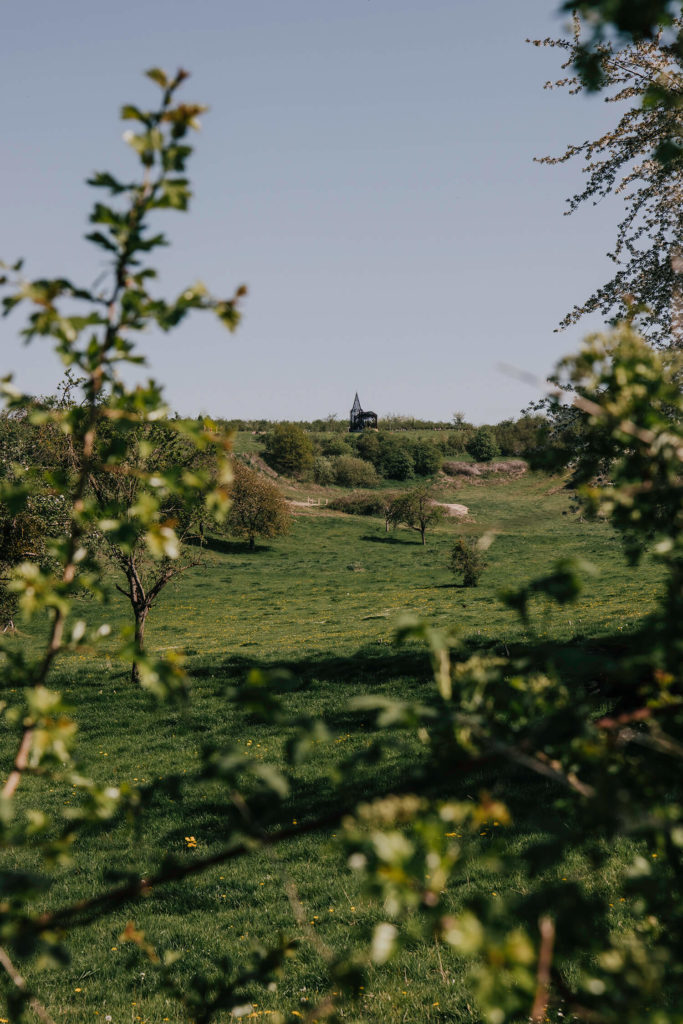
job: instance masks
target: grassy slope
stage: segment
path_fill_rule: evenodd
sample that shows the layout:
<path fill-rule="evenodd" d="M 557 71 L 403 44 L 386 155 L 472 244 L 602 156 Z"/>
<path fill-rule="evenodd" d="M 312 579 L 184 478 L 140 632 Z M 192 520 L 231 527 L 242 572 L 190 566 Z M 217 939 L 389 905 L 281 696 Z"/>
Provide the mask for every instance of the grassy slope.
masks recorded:
<path fill-rule="evenodd" d="M 189 711 L 154 710 L 145 696 L 131 689 L 125 673 L 101 659 L 65 658 L 55 680 L 80 707 L 80 757 L 95 778 L 142 786 L 192 770 L 205 740 L 236 739 L 249 757 L 278 760 L 284 737 L 269 727 L 257 726 L 224 702 L 225 684 L 242 677 L 249 662 L 292 663 L 305 685 L 289 698 L 293 708 L 330 716 L 334 740 L 301 769 L 290 809 L 292 820 L 304 820 L 329 804 L 330 792 L 320 781 L 323 769 L 341 755 L 369 744 L 372 730 L 365 718 L 345 712 L 347 700 L 358 692 L 377 691 L 412 697 L 430 682 L 424 655 L 416 649 L 399 656 L 391 646 L 392 624 L 399 610 L 415 611 L 444 626 L 455 625 L 470 645 L 504 646 L 525 640 L 513 615 L 494 600 L 499 589 L 549 570 L 558 554 L 580 554 L 593 560 L 602 572 L 583 602 L 568 611 L 537 611 L 538 633 L 569 641 L 578 635 L 597 638 L 630 631 L 653 606 L 659 581 L 655 567 L 627 568 L 611 530 L 605 524 L 582 524 L 566 512 L 568 498 L 545 477 L 530 475 L 518 481 L 445 489 L 442 496 L 470 506 L 473 522 L 442 524 L 421 548 L 418 535 L 403 530 L 386 537 L 383 522 L 322 514 L 297 517 L 291 535 L 251 554 L 239 545 L 218 544 L 207 565 L 165 593 L 150 619 L 148 641 L 156 649 L 184 647 L 188 652 L 194 695 Z M 55 1020 L 96 1021 L 111 1013 L 114 1022 L 182 1020 L 182 1014 L 156 990 L 152 971 L 140 952 L 117 939 L 127 920 L 134 919 L 157 947 L 182 951 L 181 977 L 225 952 L 239 963 L 252 943 L 269 940 L 278 930 L 304 938 L 301 956 L 289 967 L 277 991 L 261 993 L 255 1013 L 276 1009 L 304 1013 L 323 990 L 324 974 L 311 932 L 337 952 L 354 944 L 380 916 L 346 870 L 334 832 L 297 841 L 275 853 L 259 854 L 165 890 L 72 937 L 73 961 L 66 973 L 48 971 L 39 979 L 40 991 Z M 61 871 L 47 903 L 57 906 L 100 887 L 111 869 L 150 869 L 165 851 L 183 853 L 186 835 L 196 836 L 200 854 L 220 845 L 226 822 L 215 806 L 216 791 L 209 787 L 155 796 L 142 828 L 119 824 L 103 835 L 78 840 L 86 849 L 87 872 Z M 347 1019 L 379 1022 L 472 1020 L 458 977 L 458 964 L 449 952 L 418 944 L 410 953 L 374 973 L 361 1001 L 347 1007 Z M 445 565 L 450 543 L 460 532 L 498 530 L 488 571 L 475 591 L 456 587 Z M 486 876 L 477 853 L 493 839 L 488 833 L 471 841 L 467 885 L 504 895 L 517 881 Z M 509 841 L 522 845 L 549 823 L 535 806 L 511 833 Z M 567 873 L 608 894 L 610 877 L 595 877 L 582 865 L 580 851 L 569 851 Z M 387 784 L 417 752 L 397 748 L 392 760 L 374 770 L 374 781 Z M 305 928 L 296 923 L 282 880 L 292 884 L 304 909 Z M 44 807 L 74 798 L 34 781 Z M 116 605 L 110 618 L 124 621 L 126 608 Z M 457 907 L 457 892 L 447 898 Z"/>

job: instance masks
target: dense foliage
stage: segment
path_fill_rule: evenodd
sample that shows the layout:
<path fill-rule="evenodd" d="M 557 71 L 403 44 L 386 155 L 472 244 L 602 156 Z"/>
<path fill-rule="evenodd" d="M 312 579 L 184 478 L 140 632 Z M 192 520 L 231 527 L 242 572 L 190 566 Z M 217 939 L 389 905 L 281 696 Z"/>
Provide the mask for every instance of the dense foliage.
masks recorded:
<path fill-rule="evenodd" d="M 266 437 L 265 456 L 269 464 L 278 471 L 289 475 L 298 476 L 308 471 L 313 466 L 313 445 L 310 437 L 298 424 L 290 423 L 277 423 Z"/>
<path fill-rule="evenodd" d="M 235 462 L 233 466 L 233 479 L 229 487 L 230 507 L 227 519 L 227 526 L 230 533 L 247 541 L 250 549 L 254 550 L 257 537 L 270 538 L 286 533 L 290 526 L 291 517 L 285 499 L 276 485 L 240 462 Z"/>
<path fill-rule="evenodd" d="M 495 437 L 491 429 L 485 426 L 478 429 L 467 444 L 466 449 L 467 453 L 476 461 L 483 462 L 488 462 L 501 453 Z"/>

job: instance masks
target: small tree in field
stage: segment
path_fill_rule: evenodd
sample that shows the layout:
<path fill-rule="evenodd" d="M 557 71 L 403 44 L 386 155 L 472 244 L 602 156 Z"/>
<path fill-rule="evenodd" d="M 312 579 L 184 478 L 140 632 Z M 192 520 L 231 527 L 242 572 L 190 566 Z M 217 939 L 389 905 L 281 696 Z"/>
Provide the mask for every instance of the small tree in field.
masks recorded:
<path fill-rule="evenodd" d="M 462 573 L 464 587 L 473 587 L 477 586 L 480 578 L 487 566 L 484 554 L 484 548 L 478 538 L 470 537 L 465 538 L 460 537 L 452 549 L 449 560 L 449 566 L 454 573 Z"/>
<path fill-rule="evenodd" d="M 484 462 L 490 461 L 501 453 L 495 437 L 490 427 L 482 426 L 476 432 L 469 442 L 465 446 L 467 453 L 476 461 Z"/>
<path fill-rule="evenodd" d="M 254 550 L 257 537 L 273 537 L 287 533 L 291 523 L 291 517 L 285 499 L 275 484 L 261 476 L 239 462 L 235 462 L 233 482 L 230 488 L 231 505 L 228 517 L 228 528 L 231 533 L 248 541 L 250 550 Z"/>
<path fill-rule="evenodd" d="M 91 538 L 92 547 L 106 558 L 125 579 L 125 586 L 116 585 L 116 589 L 128 599 L 133 613 L 136 650 L 143 654 L 147 619 L 162 590 L 175 578 L 201 563 L 197 548 L 188 547 L 187 541 L 203 532 L 203 519 L 207 515 L 202 496 L 215 474 L 204 454 L 198 451 L 192 440 L 175 431 L 171 422 L 161 421 L 136 426 L 132 429 L 126 424 L 102 429 L 98 452 L 101 458 L 100 465 L 88 473 L 88 490 L 95 501 L 102 518 Z M 183 471 L 203 478 L 203 486 L 196 486 L 190 494 L 179 496 L 166 486 Z M 140 515 L 156 492 L 158 539 L 150 545 L 147 527 Z M 113 473 L 106 465 L 105 453 L 112 448 L 116 448 L 119 461 Z M 134 660 L 132 668 L 132 682 L 139 680 L 138 664 Z M 118 521 L 113 516 L 123 516 L 123 525 L 108 529 Z"/>
<path fill-rule="evenodd" d="M 401 497 L 400 493 L 387 491 L 382 494 L 382 511 L 385 521 L 385 532 L 388 533 L 390 527 L 395 527 L 397 523 L 394 517 L 394 506 L 396 501 Z"/>
<path fill-rule="evenodd" d="M 425 536 L 427 528 L 442 519 L 444 515 L 444 509 L 434 501 L 429 487 L 421 485 L 406 492 L 395 499 L 391 504 L 386 516 L 387 528 L 389 524 L 396 525 L 402 524 L 420 533 L 422 544 L 426 544 Z"/>

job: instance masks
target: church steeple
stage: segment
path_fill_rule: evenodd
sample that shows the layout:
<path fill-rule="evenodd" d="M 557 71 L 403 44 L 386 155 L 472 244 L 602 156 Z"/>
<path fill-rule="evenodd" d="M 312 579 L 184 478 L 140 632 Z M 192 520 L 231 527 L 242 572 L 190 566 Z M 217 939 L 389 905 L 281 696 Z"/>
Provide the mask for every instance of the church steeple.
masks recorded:
<path fill-rule="evenodd" d="M 367 428 L 377 429 L 377 415 L 373 412 L 362 410 L 358 394 L 356 391 L 354 402 L 350 414 L 349 432 L 360 432 Z"/>

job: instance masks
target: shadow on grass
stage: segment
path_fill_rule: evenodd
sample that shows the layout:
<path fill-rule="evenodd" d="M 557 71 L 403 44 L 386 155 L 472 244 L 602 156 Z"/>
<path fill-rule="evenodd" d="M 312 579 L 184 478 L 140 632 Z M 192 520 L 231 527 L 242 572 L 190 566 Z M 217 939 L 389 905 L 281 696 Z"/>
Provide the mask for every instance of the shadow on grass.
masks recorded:
<path fill-rule="evenodd" d="M 257 543 L 254 549 L 250 549 L 248 541 L 229 540 L 215 537 L 205 537 L 203 542 L 198 538 L 190 538 L 185 542 L 193 546 L 217 553 L 226 554 L 246 554 L 255 555 L 267 552 L 271 550 L 269 545 L 261 544 Z"/>
<path fill-rule="evenodd" d="M 368 534 L 360 536 L 360 540 L 370 542 L 397 545 L 395 544 L 412 545 L 416 542 L 412 539 L 406 539 L 388 535 L 371 535 Z M 419 541 L 417 543 L 421 545 Z"/>
<path fill-rule="evenodd" d="M 344 683 L 354 687 L 371 683 L 381 683 L 397 677 L 410 677 L 426 681 L 431 679 L 431 669 L 427 649 L 365 648 L 349 656 L 319 655 L 295 660 L 275 659 L 269 661 L 252 658 L 245 654 L 233 654 L 218 666 L 192 668 L 191 675 L 197 678 L 220 675 L 241 679 L 252 669 L 259 668 L 267 672 L 278 670 L 288 672 L 303 684 L 313 681 Z"/>
<path fill-rule="evenodd" d="M 532 638 L 524 642 L 509 642 L 504 639 L 496 640 L 473 634 L 464 637 L 452 656 L 454 661 L 463 661 L 473 655 L 504 657 L 522 666 L 525 672 L 536 671 L 557 673 L 569 685 L 614 703 L 615 707 L 629 707 L 639 700 L 640 687 L 652 676 L 649 656 L 651 637 L 646 623 L 639 633 L 592 637 L 578 636 L 561 644 Z M 347 696 L 357 692 L 366 692 L 396 680 L 409 681 L 417 688 L 432 684 L 432 672 L 427 649 L 414 643 L 403 647 L 381 644 L 365 646 L 347 657 L 318 653 L 296 660 L 274 659 L 266 660 L 250 657 L 246 652 L 232 654 L 219 664 L 192 666 L 191 675 L 198 679 L 211 677 L 233 683 L 243 680 L 251 669 L 259 668 L 265 671 L 284 670 L 297 682 L 299 689 L 312 685 L 334 683 L 347 689 Z M 461 584 L 449 584 L 455 589 L 463 589 Z"/>

